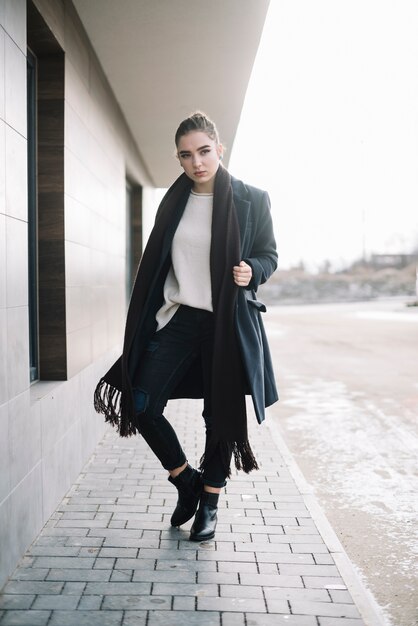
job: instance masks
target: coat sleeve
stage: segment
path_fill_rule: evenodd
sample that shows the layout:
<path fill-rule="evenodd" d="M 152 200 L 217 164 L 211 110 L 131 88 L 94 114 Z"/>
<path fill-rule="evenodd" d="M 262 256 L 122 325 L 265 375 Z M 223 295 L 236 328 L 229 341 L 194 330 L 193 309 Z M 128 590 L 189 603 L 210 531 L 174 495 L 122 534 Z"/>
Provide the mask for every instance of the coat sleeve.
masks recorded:
<path fill-rule="evenodd" d="M 252 269 L 252 278 L 246 289 L 252 289 L 257 290 L 260 284 L 265 283 L 277 267 L 278 256 L 277 252 L 270 207 L 271 205 L 269 196 L 267 192 L 263 191 L 260 199 L 254 203 L 256 209 L 253 216 L 254 238 L 250 253 L 248 257 L 243 259 Z"/>

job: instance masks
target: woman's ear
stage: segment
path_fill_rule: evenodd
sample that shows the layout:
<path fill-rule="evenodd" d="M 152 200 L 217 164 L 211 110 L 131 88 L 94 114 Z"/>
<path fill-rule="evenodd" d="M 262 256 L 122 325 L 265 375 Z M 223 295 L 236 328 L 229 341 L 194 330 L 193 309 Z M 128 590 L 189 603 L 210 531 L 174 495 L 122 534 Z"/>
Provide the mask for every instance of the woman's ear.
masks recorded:
<path fill-rule="evenodd" d="M 224 159 L 223 158 L 223 148 L 222 144 L 218 144 L 217 148 L 217 152 L 220 160 Z"/>

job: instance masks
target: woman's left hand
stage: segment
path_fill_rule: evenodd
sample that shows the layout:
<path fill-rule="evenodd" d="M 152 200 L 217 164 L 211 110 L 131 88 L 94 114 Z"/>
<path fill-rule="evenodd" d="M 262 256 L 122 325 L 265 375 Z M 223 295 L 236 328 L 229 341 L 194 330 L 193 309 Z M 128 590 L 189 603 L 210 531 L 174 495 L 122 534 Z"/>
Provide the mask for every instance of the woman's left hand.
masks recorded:
<path fill-rule="evenodd" d="M 248 264 L 241 260 L 239 266 L 233 266 L 233 276 L 235 284 L 239 286 L 244 287 L 248 286 L 251 280 L 252 276 L 252 268 Z"/>

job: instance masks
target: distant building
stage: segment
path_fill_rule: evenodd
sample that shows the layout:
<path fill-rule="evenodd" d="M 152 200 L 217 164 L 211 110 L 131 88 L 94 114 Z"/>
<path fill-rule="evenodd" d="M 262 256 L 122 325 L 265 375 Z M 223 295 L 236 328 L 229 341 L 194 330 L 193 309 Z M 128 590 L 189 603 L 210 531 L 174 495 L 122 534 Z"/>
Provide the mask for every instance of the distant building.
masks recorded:
<path fill-rule="evenodd" d="M 369 264 L 377 269 L 384 268 L 394 268 L 401 269 L 413 263 L 418 263 L 418 254 L 372 254 L 370 258 Z"/>

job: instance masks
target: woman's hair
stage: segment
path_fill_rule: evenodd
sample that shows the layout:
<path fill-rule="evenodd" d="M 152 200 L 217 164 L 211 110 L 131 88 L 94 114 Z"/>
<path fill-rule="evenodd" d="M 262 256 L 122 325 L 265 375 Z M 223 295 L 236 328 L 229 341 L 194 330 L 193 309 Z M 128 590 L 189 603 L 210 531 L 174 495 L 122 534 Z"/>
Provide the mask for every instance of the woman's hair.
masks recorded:
<path fill-rule="evenodd" d="M 175 143 L 177 147 L 181 137 L 192 131 L 200 131 L 204 132 L 219 145 L 219 135 L 215 123 L 207 117 L 207 115 L 200 111 L 197 111 L 191 115 L 180 123 L 175 135 Z"/>

